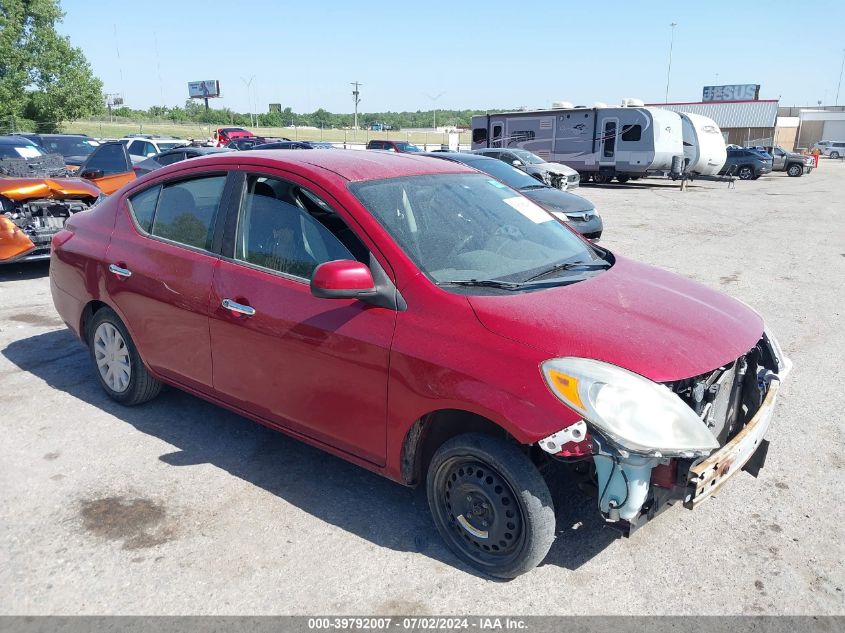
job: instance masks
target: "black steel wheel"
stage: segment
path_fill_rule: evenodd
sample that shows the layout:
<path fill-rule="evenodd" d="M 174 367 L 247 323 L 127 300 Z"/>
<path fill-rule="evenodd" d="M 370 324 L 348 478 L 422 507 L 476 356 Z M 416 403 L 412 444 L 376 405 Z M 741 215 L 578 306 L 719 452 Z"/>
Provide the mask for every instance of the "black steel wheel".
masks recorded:
<path fill-rule="evenodd" d="M 427 489 L 430 508 L 439 532 L 449 546 L 460 558 L 489 575 L 504 578 L 513 578 L 535 567 L 546 555 L 554 539 L 555 524 L 554 511 L 548 487 L 533 463 L 515 446 L 496 438 L 480 434 L 465 434 L 448 440 L 435 454 L 428 468 Z"/>
<path fill-rule="evenodd" d="M 752 167 L 747 165 L 744 165 L 739 168 L 737 173 L 738 177 L 742 180 L 749 180 L 754 178 L 754 171 Z"/>

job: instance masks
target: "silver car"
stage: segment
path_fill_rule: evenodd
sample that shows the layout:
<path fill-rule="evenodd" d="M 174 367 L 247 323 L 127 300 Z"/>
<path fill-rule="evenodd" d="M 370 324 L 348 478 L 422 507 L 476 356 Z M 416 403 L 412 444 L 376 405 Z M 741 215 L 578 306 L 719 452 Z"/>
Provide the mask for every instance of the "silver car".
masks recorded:
<path fill-rule="evenodd" d="M 537 155 L 525 150 L 517 149 L 488 148 L 476 150 L 472 152 L 501 160 L 527 173 L 540 181 L 563 190 L 572 190 L 580 185 L 580 176 L 578 172 L 567 166 L 557 163 L 551 163 L 547 162 Z"/>
<path fill-rule="evenodd" d="M 829 141 L 823 140 L 814 144 L 813 149 L 819 149 L 821 155 L 831 157 L 829 158 L 837 159 L 845 156 L 845 142 L 837 141 Z"/>

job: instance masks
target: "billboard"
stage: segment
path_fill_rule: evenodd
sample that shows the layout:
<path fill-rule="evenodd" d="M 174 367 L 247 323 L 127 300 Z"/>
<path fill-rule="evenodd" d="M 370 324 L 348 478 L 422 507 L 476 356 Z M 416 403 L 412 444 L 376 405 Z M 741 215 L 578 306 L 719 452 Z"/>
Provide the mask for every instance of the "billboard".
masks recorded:
<path fill-rule="evenodd" d="M 188 82 L 189 98 L 211 98 L 220 96 L 219 81 L 217 80 L 203 80 L 203 81 Z"/>
<path fill-rule="evenodd" d="M 280 103 L 270 103 L 269 106 L 269 112 L 272 113 L 280 113 L 282 112 L 282 108 Z"/>
<path fill-rule="evenodd" d="M 723 101 L 735 101 L 758 100 L 759 96 L 760 85 L 756 84 L 743 84 L 739 85 L 704 86 L 702 101 L 706 102 Z"/>

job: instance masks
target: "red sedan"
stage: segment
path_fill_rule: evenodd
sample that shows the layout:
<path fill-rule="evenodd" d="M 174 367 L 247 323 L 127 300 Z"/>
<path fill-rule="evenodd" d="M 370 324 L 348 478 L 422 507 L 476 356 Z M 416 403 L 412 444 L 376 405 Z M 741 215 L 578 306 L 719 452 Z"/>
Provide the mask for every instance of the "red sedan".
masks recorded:
<path fill-rule="evenodd" d="M 519 193 L 462 164 L 405 154 L 317 150 L 306 152 L 266 151 L 214 155 L 171 165 L 133 182 L 91 210 L 74 215 L 52 241 L 51 288 L 57 311 L 90 350 L 97 377 L 110 398 L 134 406 L 154 398 L 166 382 L 407 485 L 425 483 L 436 528 L 457 555 L 492 576 L 514 577 L 543 560 L 555 536 L 554 501 L 542 473 L 558 467 L 593 484 L 603 518 L 628 534 L 675 500 L 693 509 L 742 468 L 755 474 L 765 461 L 767 431 L 778 388 L 790 365 L 759 315 L 744 304 L 676 275 L 625 259 L 584 240 Z"/>

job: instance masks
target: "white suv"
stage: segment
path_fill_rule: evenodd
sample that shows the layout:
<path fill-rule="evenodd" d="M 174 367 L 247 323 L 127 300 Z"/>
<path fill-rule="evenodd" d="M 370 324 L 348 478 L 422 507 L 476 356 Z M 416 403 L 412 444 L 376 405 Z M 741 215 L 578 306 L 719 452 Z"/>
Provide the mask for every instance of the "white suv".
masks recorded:
<path fill-rule="evenodd" d="M 190 144 L 190 141 L 169 137 L 165 137 L 150 135 L 134 135 L 119 139 L 126 147 L 133 164 L 137 163 L 162 152 L 177 147 Z"/>
<path fill-rule="evenodd" d="M 818 148 L 822 155 L 837 159 L 845 156 L 845 142 L 836 142 L 823 140 L 814 144 L 813 149 Z"/>

